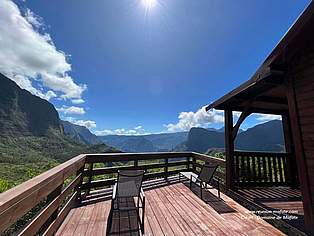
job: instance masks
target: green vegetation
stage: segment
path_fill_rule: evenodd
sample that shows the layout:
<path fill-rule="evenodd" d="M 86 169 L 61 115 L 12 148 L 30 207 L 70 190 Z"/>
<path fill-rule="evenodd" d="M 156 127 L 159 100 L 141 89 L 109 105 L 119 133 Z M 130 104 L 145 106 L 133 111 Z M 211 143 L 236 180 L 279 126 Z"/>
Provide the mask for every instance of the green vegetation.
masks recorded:
<path fill-rule="evenodd" d="M 4 191 L 46 171 L 63 162 L 79 154 L 84 153 L 115 152 L 116 150 L 103 144 L 90 146 L 71 139 L 66 136 L 52 130 L 50 130 L 48 135 L 44 136 L 22 136 L 18 137 L 0 136 L 0 192 Z"/>

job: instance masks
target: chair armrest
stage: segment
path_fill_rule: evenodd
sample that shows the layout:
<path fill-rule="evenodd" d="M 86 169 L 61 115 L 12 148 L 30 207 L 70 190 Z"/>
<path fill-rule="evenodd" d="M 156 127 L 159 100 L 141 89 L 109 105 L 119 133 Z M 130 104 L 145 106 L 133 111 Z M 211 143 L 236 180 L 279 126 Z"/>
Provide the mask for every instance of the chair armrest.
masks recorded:
<path fill-rule="evenodd" d="M 143 202 L 145 199 L 145 195 L 142 187 L 141 186 L 140 193 L 140 199 L 142 203 L 143 203 Z"/>
<path fill-rule="evenodd" d="M 117 183 L 115 183 L 113 187 L 113 189 L 112 200 L 116 199 Z"/>

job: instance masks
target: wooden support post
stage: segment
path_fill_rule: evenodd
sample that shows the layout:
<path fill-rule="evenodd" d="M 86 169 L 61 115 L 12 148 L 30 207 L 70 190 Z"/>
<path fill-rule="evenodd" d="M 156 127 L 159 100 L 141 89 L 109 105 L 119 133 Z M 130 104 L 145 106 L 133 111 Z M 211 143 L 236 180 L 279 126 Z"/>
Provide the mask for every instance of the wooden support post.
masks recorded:
<path fill-rule="evenodd" d="M 310 189 L 309 181 L 308 170 L 305 158 L 304 149 L 302 141 L 302 135 L 300 126 L 297 106 L 296 101 L 295 91 L 293 83 L 293 78 L 289 78 L 287 89 L 287 97 L 289 109 L 290 121 L 293 137 L 294 146 L 296 159 L 298 171 L 298 175 L 299 179 L 303 202 L 304 216 L 305 225 L 307 229 L 310 233 L 314 234 L 314 214 L 312 206 L 313 206 Z"/>
<path fill-rule="evenodd" d="M 231 109 L 226 109 L 224 113 L 225 119 L 225 145 L 226 165 L 226 190 L 231 189 L 234 187 L 234 150 L 233 129 L 233 114 Z"/>
<path fill-rule="evenodd" d="M 282 115 L 282 121 L 283 129 L 285 144 L 285 151 L 290 154 L 287 158 L 287 178 L 292 187 L 297 187 L 297 172 L 295 167 L 297 166 L 295 154 L 293 143 L 290 123 L 289 121 L 290 119 L 288 114 L 284 114 L 286 115 Z"/>

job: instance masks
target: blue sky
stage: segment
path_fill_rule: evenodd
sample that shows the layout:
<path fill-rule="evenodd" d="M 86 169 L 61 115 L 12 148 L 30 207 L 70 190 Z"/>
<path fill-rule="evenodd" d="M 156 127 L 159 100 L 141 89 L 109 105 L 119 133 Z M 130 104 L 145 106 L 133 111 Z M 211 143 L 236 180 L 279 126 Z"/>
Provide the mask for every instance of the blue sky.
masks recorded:
<path fill-rule="evenodd" d="M 8 17 L 0 16 L 0 23 L 10 22 L 10 27 L 0 27 L 0 36 L 8 37 L 6 61 L 14 51 L 12 63 L 0 66 L 0 71 L 13 79 L 22 87 L 51 101 L 58 110 L 61 117 L 76 123 L 85 125 L 98 134 L 121 133 L 149 133 L 185 130 L 193 126 L 222 127 L 222 112 L 213 111 L 208 114 L 201 110 L 203 106 L 220 97 L 246 80 L 252 75 L 309 2 L 309 0 L 265 0 L 261 1 L 245 0 L 234 1 L 208 0 L 111 0 L 56 0 L 52 1 L 32 0 L 10 2 L 6 0 L 0 0 L 3 4 L 0 8 Z M 267 116 L 252 116 L 245 123 L 243 128 L 274 118 Z M 22 25 L 10 20 L 9 15 L 18 15 L 20 21 L 25 20 L 25 30 L 18 29 Z M 24 37 L 25 32 L 29 33 Z"/>

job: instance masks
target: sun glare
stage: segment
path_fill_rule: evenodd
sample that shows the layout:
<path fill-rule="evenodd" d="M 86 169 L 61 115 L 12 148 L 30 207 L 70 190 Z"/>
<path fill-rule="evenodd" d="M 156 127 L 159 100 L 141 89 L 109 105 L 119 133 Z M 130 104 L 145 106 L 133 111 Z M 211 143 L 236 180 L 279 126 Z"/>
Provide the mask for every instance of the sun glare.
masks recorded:
<path fill-rule="evenodd" d="M 142 3 L 144 7 L 148 10 L 150 10 L 156 6 L 157 2 L 157 0 L 142 0 Z"/>

